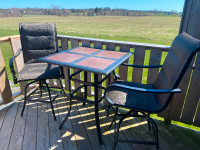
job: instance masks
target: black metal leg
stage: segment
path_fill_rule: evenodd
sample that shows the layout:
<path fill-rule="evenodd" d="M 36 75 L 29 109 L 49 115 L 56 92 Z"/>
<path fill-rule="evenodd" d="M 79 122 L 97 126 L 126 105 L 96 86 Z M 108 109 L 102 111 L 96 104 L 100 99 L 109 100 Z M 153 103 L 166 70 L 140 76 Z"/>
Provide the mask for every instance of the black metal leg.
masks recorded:
<path fill-rule="evenodd" d="M 25 87 L 24 100 L 23 108 L 22 109 L 21 115 L 22 117 L 25 109 L 27 98 L 27 89 L 29 85 L 28 83 Z"/>
<path fill-rule="evenodd" d="M 100 146 L 103 142 L 102 140 L 102 136 L 101 132 L 99 119 L 98 106 L 98 74 L 95 73 L 94 76 L 94 84 L 95 98 L 95 116 L 96 122 L 97 132 Z"/>
<path fill-rule="evenodd" d="M 119 131 L 120 126 L 123 120 L 130 115 L 132 111 L 130 111 L 124 115 L 120 120 L 118 124 L 117 129 L 116 128 L 116 121 L 115 124 L 115 130 L 114 141 L 112 150 L 115 150 L 116 148 L 117 143 L 118 139 Z"/>
<path fill-rule="evenodd" d="M 152 118 L 151 120 L 150 118 L 150 122 L 151 122 L 154 135 L 155 139 L 156 147 L 157 150 L 159 150 L 159 146 L 158 133 L 158 129 L 157 125 Z"/>
<path fill-rule="evenodd" d="M 149 131 L 151 131 L 151 127 L 150 120 L 148 118 L 148 125 Z M 148 113 L 149 118 L 150 116 L 150 113 Z"/>
<path fill-rule="evenodd" d="M 69 98 L 70 102 L 70 104 L 68 112 L 66 116 L 62 122 L 61 123 L 59 127 L 60 130 L 64 124 L 67 120 L 70 114 L 72 105 L 72 100 L 73 99 Z"/>
<path fill-rule="evenodd" d="M 147 117 L 152 126 L 153 131 L 155 139 L 154 145 L 156 145 L 156 149 L 159 150 L 159 144 L 158 133 L 158 129 L 157 125 L 153 119 L 151 118 L 150 117 L 148 113 L 148 115 L 144 113 L 142 113 L 143 115 Z"/>
<path fill-rule="evenodd" d="M 85 86 L 84 89 L 84 98 L 86 101 L 87 97 L 87 86 Z M 88 72 L 84 71 L 84 81 L 87 82 L 87 73 Z M 85 105 L 85 102 L 83 102 L 83 105 Z"/>
<path fill-rule="evenodd" d="M 40 98 L 42 98 L 42 81 L 40 79 L 39 84 L 39 88 L 40 94 Z"/>
<path fill-rule="evenodd" d="M 110 84 L 111 80 L 111 74 L 107 75 L 109 76 L 108 79 L 108 86 Z"/>
<path fill-rule="evenodd" d="M 70 73 L 70 68 L 68 68 L 68 77 L 69 85 L 68 83 L 69 89 L 69 96 L 70 104 L 68 112 L 65 118 L 64 119 L 61 123 L 59 127 L 60 130 L 68 118 L 70 114 L 72 105 L 71 91 L 71 86 Z"/>
<path fill-rule="evenodd" d="M 116 119 L 117 114 L 118 110 L 118 107 L 116 107 L 115 114 L 111 123 L 109 126 L 109 128 L 111 128 L 113 123 Z"/>
<path fill-rule="evenodd" d="M 55 121 L 56 121 L 55 110 L 54 112 L 53 102 L 51 98 L 51 95 L 49 87 L 45 79 L 44 82 L 46 86 L 48 93 L 50 102 L 53 115 Z"/>

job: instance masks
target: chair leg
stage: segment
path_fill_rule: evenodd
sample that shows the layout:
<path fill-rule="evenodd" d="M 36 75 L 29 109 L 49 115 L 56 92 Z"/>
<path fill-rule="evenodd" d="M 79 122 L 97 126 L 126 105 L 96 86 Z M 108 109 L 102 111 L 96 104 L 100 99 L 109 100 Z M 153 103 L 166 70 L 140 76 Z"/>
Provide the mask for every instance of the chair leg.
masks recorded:
<path fill-rule="evenodd" d="M 114 131 L 115 129 L 114 133 L 115 132 L 113 146 L 112 150 L 115 150 L 116 148 L 117 143 L 118 139 L 120 124 L 121 126 L 122 121 L 132 113 L 132 110 L 131 110 L 123 116 L 119 121 L 117 128 L 116 130 L 116 119 L 115 122 L 115 128 Z"/>
<path fill-rule="evenodd" d="M 84 98 L 86 101 L 87 97 L 87 86 L 85 86 L 84 89 Z M 87 82 L 87 73 L 88 72 L 84 71 L 84 81 Z M 85 106 L 85 102 L 83 102 L 83 106 Z"/>
<path fill-rule="evenodd" d="M 152 128 L 154 133 L 156 144 L 156 149 L 159 150 L 159 144 L 158 133 L 158 129 L 157 125 L 153 120 L 153 118 L 151 124 L 152 122 Z"/>
<path fill-rule="evenodd" d="M 46 86 L 48 93 L 51 106 L 53 116 L 55 121 L 56 121 L 55 110 L 54 112 L 53 102 L 51 98 L 50 88 L 49 87 L 45 79 L 44 82 Z"/>
<path fill-rule="evenodd" d="M 148 125 L 149 131 L 151 131 L 151 127 L 150 120 L 148 118 L 147 122 L 148 120 Z M 148 113 L 149 118 L 150 116 L 150 113 Z"/>
<path fill-rule="evenodd" d="M 27 100 L 27 89 L 29 85 L 28 83 L 25 87 L 24 100 L 23 108 L 22 109 L 21 115 L 22 117 L 25 109 L 25 108 Z"/>
<path fill-rule="evenodd" d="M 39 88 L 40 94 L 40 98 L 42 98 L 42 81 L 40 79 L 39 84 Z"/>
<path fill-rule="evenodd" d="M 118 110 L 118 107 L 116 107 L 115 114 L 111 123 L 109 126 L 109 128 L 111 128 L 113 124 L 113 123 L 116 119 L 117 114 Z"/>
<path fill-rule="evenodd" d="M 156 150 L 159 150 L 159 144 L 158 133 L 158 129 L 157 125 L 153 119 L 151 117 L 150 119 L 149 113 L 147 116 L 144 112 L 143 115 L 147 117 L 149 122 L 151 123 L 154 135 L 155 139 Z"/>
<path fill-rule="evenodd" d="M 70 98 L 70 104 L 68 112 L 66 116 L 62 122 L 59 127 L 60 130 L 70 115 L 72 105 L 72 101 L 70 97 L 69 100 Z"/>

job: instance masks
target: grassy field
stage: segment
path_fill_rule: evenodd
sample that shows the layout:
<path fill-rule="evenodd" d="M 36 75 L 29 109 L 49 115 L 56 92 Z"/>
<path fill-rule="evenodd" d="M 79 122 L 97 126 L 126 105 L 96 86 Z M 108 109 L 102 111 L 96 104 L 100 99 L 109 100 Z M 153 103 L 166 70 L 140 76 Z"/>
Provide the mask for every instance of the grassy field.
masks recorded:
<path fill-rule="evenodd" d="M 19 27 L 19 22 L 54 22 L 57 24 L 57 28 L 58 34 L 76 36 L 95 38 L 107 39 L 125 41 L 137 42 L 159 44 L 166 45 L 170 45 L 175 36 L 178 34 L 179 27 L 181 18 L 173 16 L 152 16 L 138 17 L 104 16 L 71 16 L 67 17 L 49 16 L 23 16 L 25 17 L 7 18 L 0 18 L 0 37 L 15 35 L 19 34 L 18 25 Z M 0 44 L 0 48 L 3 50 L 4 58 L 6 63 L 6 67 L 8 67 L 8 61 L 11 56 L 11 52 L 9 43 Z M 11 75 L 8 71 L 9 79 L 11 79 Z"/>
<path fill-rule="evenodd" d="M 76 36 L 91 37 L 120 40 L 125 41 L 129 41 L 149 43 L 162 44 L 167 45 L 171 44 L 172 40 L 178 33 L 181 18 L 179 17 L 161 16 L 163 17 L 157 16 L 133 17 L 109 16 L 71 16 L 67 17 L 47 16 L 25 16 L 27 17 L 9 18 L 0 18 L 0 37 L 8 35 L 18 34 L 18 26 L 19 22 L 56 22 L 57 26 L 58 34 L 72 35 Z"/>

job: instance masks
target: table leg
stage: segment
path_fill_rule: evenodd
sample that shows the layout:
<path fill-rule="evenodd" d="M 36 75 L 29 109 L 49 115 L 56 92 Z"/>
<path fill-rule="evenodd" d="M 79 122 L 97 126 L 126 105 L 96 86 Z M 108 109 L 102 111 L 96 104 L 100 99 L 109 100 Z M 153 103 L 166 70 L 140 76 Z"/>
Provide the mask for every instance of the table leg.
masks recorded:
<path fill-rule="evenodd" d="M 87 97 L 87 86 L 85 86 L 84 89 L 84 98 L 86 101 Z M 87 82 L 87 73 L 88 72 L 84 71 L 84 81 Z M 85 102 L 83 102 L 83 105 L 85 105 Z"/>
<path fill-rule="evenodd" d="M 95 94 L 94 92 L 95 96 L 95 114 L 96 124 L 97 132 L 100 146 L 103 142 L 102 140 L 102 136 L 101 132 L 99 119 L 98 106 L 98 74 L 94 74 L 94 90 Z"/>

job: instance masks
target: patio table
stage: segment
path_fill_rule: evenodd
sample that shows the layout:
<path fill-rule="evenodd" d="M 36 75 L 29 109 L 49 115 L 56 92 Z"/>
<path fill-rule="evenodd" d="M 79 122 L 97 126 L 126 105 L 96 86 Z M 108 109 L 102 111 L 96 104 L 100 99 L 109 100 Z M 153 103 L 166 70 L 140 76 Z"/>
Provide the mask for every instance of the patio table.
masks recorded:
<path fill-rule="evenodd" d="M 106 89 L 103 87 L 98 85 L 100 84 L 108 78 L 110 78 L 110 73 L 117 67 L 130 57 L 133 54 L 130 52 L 123 52 L 106 50 L 98 49 L 83 47 L 77 47 L 72 49 L 64 51 L 44 57 L 38 59 L 38 60 L 52 64 L 54 64 L 65 67 L 68 67 L 69 93 L 70 103 L 72 98 L 79 99 L 77 100 L 82 100 L 85 102 L 93 102 L 95 105 L 95 113 L 96 125 L 99 142 L 99 144 L 102 144 L 102 137 L 99 120 L 98 105 L 99 102 L 103 100 L 104 97 L 98 98 L 98 88 Z M 94 86 L 94 101 L 87 99 L 87 86 Z M 82 83 L 83 84 L 72 92 L 71 91 L 71 81 Z M 84 81 L 72 78 L 76 74 L 81 72 L 82 71 L 84 71 Z M 81 98 L 74 95 L 74 93 L 84 87 L 84 98 Z M 87 82 L 87 72 L 91 72 L 94 73 L 94 82 Z M 81 70 L 76 72 L 77 73 L 70 74 L 70 70 L 69 68 L 74 68 L 79 70 Z M 105 75 L 105 77 L 99 81 L 98 80 L 98 75 Z M 61 124 L 60 129 L 67 119 L 69 115 L 68 114 Z M 70 110 L 71 108 L 71 103 L 70 105 Z"/>

